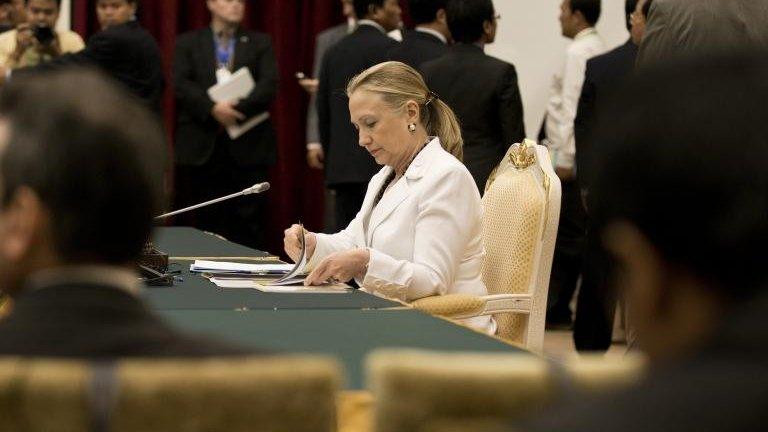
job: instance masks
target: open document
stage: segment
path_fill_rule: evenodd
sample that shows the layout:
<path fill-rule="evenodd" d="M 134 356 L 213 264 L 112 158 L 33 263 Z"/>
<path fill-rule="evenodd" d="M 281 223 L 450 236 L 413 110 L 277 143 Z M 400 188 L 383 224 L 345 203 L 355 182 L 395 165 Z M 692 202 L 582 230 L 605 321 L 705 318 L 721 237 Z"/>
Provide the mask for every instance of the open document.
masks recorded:
<path fill-rule="evenodd" d="M 300 254 L 298 259 L 293 268 L 283 277 L 269 284 L 272 286 L 295 285 L 300 284 L 302 285 L 306 274 L 305 270 L 307 262 L 306 249 L 306 236 L 304 233 L 303 225 L 299 224 L 303 233 L 300 237 Z"/>
<path fill-rule="evenodd" d="M 216 84 L 208 89 L 208 94 L 213 102 L 222 102 L 237 101 L 245 98 L 252 92 L 255 87 L 255 82 L 251 73 L 247 67 L 242 67 L 225 80 Z M 254 127 L 265 121 L 270 117 L 269 113 L 265 111 L 250 118 L 236 125 L 227 127 L 227 133 L 231 139 L 236 139 Z"/>

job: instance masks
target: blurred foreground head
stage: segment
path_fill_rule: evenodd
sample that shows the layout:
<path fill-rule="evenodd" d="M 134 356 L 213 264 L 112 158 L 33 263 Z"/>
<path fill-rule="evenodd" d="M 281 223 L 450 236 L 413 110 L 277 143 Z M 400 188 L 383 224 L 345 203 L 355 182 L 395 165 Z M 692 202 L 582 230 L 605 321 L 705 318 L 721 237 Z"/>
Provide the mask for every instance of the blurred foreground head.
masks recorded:
<path fill-rule="evenodd" d="M 70 265 L 98 265 L 131 266 L 150 234 L 153 215 L 160 209 L 164 139 L 158 122 L 138 101 L 97 73 L 83 70 L 61 72 L 29 75 L 15 79 L 0 92 L 0 289 L 12 294 L 18 291 L 28 276 L 40 270 Z"/>
<path fill-rule="evenodd" d="M 735 307 L 765 294 L 768 281 L 766 266 L 768 235 L 768 128 L 765 103 L 768 98 L 768 65 L 764 56 L 734 55 L 730 57 L 688 62 L 644 73 L 629 83 L 605 108 L 596 135 L 596 165 L 589 205 L 609 249 L 617 259 L 620 272 L 619 282 L 626 296 L 631 320 L 637 331 L 639 345 L 656 360 L 695 351 Z"/>

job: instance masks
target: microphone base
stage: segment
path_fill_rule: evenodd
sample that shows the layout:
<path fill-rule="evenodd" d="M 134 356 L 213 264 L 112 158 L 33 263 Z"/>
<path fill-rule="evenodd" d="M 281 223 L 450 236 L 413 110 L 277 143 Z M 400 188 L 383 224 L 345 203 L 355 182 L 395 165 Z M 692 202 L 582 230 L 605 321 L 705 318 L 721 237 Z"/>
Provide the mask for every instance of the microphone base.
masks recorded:
<path fill-rule="evenodd" d="M 173 286 L 174 282 L 173 275 L 168 274 L 169 260 L 169 255 L 156 249 L 151 239 L 145 244 L 138 262 L 137 263 L 141 273 L 142 279 L 146 285 L 153 286 Z"/>

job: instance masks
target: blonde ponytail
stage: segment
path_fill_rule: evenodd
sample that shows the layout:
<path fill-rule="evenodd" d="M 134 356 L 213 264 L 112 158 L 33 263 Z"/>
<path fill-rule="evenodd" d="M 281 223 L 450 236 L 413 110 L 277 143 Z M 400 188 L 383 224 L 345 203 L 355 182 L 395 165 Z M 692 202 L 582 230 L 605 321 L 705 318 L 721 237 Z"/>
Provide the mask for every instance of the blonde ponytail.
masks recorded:
<path fill-rule="evenodd" d="M 391 61 L 376 65 L 364 71 L 352 79 L 347 87 L 347 95 L 351 96 L 356 90 L 361 89 L 382 95 L 383 99 L 394 109 L 401 109 L 411 100 L 416 102 L 420 107 L 420 120 L 429 135 L 439 137 L 444 149 L 461 161 L 463 157 L 463 141 L 458 121 L 452 109 L 428 89 L 421 75 L 407 64 Z"/>

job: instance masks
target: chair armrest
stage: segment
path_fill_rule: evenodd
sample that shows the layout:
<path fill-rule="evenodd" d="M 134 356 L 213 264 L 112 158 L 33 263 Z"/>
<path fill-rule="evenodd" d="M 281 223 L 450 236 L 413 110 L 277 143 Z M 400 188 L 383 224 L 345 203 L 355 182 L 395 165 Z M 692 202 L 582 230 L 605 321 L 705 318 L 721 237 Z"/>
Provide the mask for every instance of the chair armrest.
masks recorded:
<path fill-rule="evenodd" d="M 485 300 L 481 297 L 462 294 L 452 294 L 448 295 L 441 295 L 422 298 L 412 302 L 412 306 L 416 309 L 430 314 L 435 315 L 453 318 L 464 317 L 472 317 L 481 315 L 485 309 Z"/>
<path fill-rule="evenodd" d="M 416 309 L 430 314 L 457 319 L 463 319 L 500 313 L 530 313 L 531 307 L 531 296 L 527 294 L 507 294 L 491 295 L 480 297 L 463 294 L 446 295 L 426 297 L 412 302 L 412 306 Z"/>

